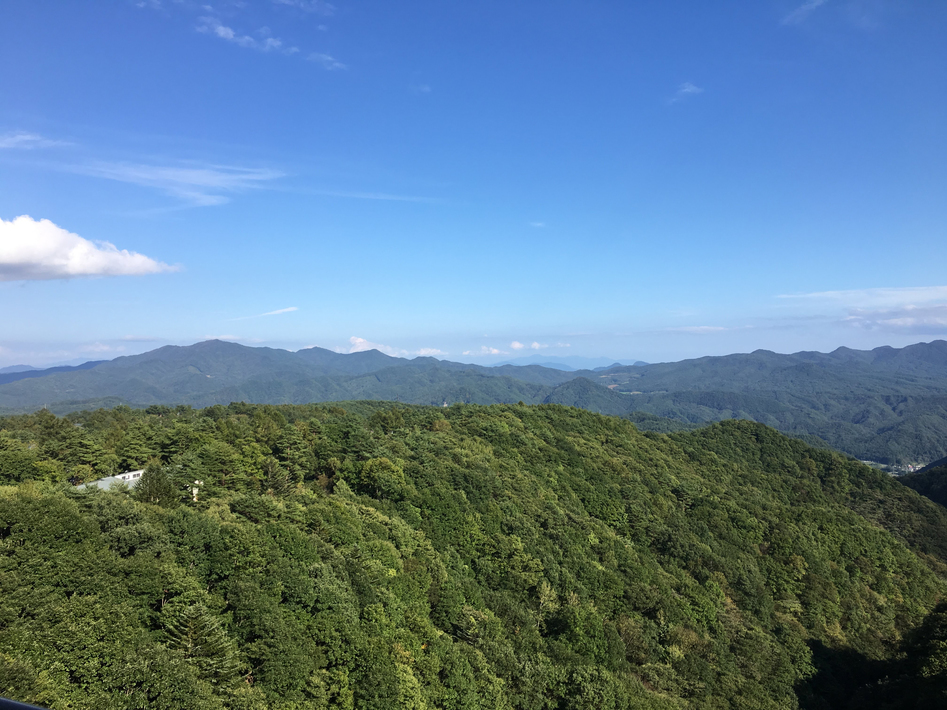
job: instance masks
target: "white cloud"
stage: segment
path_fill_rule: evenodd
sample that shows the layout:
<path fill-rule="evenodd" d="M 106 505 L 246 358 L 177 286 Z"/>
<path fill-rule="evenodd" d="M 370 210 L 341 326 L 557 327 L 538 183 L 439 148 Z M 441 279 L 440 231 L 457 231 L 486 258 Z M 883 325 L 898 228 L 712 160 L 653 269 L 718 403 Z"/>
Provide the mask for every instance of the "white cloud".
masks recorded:
<path fill-rule="evenodd" d="M 947 333 L 947 305 L 938 305 L 922 307 L 910 305 L 903 308 L 886 310 L 864 310 L 858 309 L 851 311 L 849 316 L 843 319 L 845 323 L 862 329 L 915 334 L 940 334 Z"/>
<path fill-rule="evenodd" d="M 107 241 L 92 242 L 66 230 L 45 219 L 38 221 L 24 215 L 9 221 L 0 220 L 0 281 L 13 281 L 66 279 L 78 277 L 137 275 L 174 271 L 177 267 L 162 263 L 138 253 L 118 249 Z"/>
<path fill-rule="evenodd" d="M 703 93 L 704 89 L 697 86 L 690 82 L 685 82 L 679 86 L 674 96 L 671 100 L 672 103 L 677 102 L 698 94 Z"/>
<path fill-rule="evenodd" d="M 230 319 L 228 320 L 235 321 L 278 315 L 298 311 L 299 307 L 294 306 L 263 313 Z"/>
<path fill-rule="evenodd" d="M 815 302 L 821 305 L 831 305 L 855 308 L 895 308 L 942 302 L 947 302 L 947 286 L 876 288 L 817 292 L 797 294 L 782 294 L 777 297 L 783 299 L 793 299 L 805 302 Z"/>
<path fill-rule="evenodd" d="M 263 52 L 278 52 L 290 55 L 300 52 L 297 47 L 285 46 L 281 39 L 270 36 L 270 30 L 266 27 L 260 28 L 261 40 L 249 35 L 240 35 L 229 26 L 225 26 L 214 17 L 199 17 L 199 24 L 196 28 L 198 32 L 211 35 L 245 48 L 253 49 Z"/>
<path fill-rule="evenodd" d="M 396 357 L 400 354 L 398 350 L 389 346 L 372 342 L 357 336 L 353 336 L 349 339 L 350 345 L 347 353 L 352 353 L 368 351 L 373 349 Z"/>
<path fill-rule="evenodd" d="M 543 228 L 547 225 L 544 222 L 536 221 L 529 223 L 529 226 L 535 228 Z"/>
<path fill-rule="evenodd" d="M 481 346 L 480 350 L 472 350 L 464 351 L 462 355 L 475 356 L 506 355 L 510 353 L 503 351 L 493 347 L 487 346 Z"/>
<path fill-rule="evenodd" d="M 825 4 L 829 0 L 808 0 L 788 14 L 782 19 L 781 24 L 785 25 L 796 24 L 800 24 L 806 20 L 810 14 L 820 7 Z"/>
<path fill-rule="evenodd" d="M 261 316 L 268 316 L 281 314 L 291 312 L 297 311 L 300 309 L 294 306 L 293 307 L 289 307 L 268 312 L 261 314 Z"/>
<path fill-rule="evenodd" d="M 197 206 L 210 206 L 224 204 L 230 200 L 220 192 L 238 192 L 257 187 L 263 183 L 283 177 L 285 173 L 269 169 L 214 165 L 196 165 L 170 166 L 124 163 L 93 163 L 66 167 L 68 171 L 91 176 L 155 188 Z"/>
<path fill-rule="evenodd" d="M 416 350 L 409 350 L 373 342 L 357 336 L 352 336 L 349 340 L 349 346 L 337 347 L 333 348 L 336 352 L 343 353 L 352 353 L 363 352 L 371 350 L 377 350 L 387 355 L 394 357 L 408 357 L 412 356 L 433 357 L 447 355 L 448 353 L 437 348 L 423 347 Z"/>
<path fill-rule="evenodd" d="M 549 347 L 547 344 L 542 344 L 536 341 L 535 341 L 530 344 L 525 344 L 518 341 L 512 341 L 510 347 L 514 350 L 521 350 L 527 348 L 536 350 L 543 349 Z"/>
<path fill-rule="evenodd" d="M 273 0 L 274 4 L 293 7 L 307 12 L 311 12 L 327 16 L 332 15 L 335 9 L 333 5 L 323 0 Z"/>
<path fill-rule="evenodd" d="M 411 92 L 417 94 L 428 94 L 432 92 L 431 86 L 427 84 L 420 84 L 418 85 L 413 85 L 409 87 Z"/>
<path fill-rule="evenodd" d="M 0 149 L 29 149 L 53 147 L 69 144 L 62 141 L 51 140 L 37 134 L 22 132 L 0 135 Z"/>
<path fill-rule="evenodd" d="M 340 70 L 347 69 L 347 65 L 337 60 L 330 55 L 325 53 L 313 52 L 308 55 L 307 60 L 313 62 L 320 64 L 325 70 Z"/>

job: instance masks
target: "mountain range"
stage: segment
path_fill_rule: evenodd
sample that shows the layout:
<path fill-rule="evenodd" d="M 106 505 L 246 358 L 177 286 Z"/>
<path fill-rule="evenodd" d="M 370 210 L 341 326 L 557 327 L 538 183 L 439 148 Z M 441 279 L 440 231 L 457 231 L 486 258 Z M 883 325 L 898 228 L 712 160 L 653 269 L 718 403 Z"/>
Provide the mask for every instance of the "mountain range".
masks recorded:
<path fill-rule="evenodd" d="M 932 461 L 947 456 L 947 341 L 921 343 L 898 349 L 884 346 L 867 352 L 842 347 L 830 353 L 806 352 L 783 354 L 766 351 L 694 359 L 671 363 L 623 365 L 604 369 L 567 371 L 537 364 L 487 367 L 422 357 L 411 359 L 392 357 L 375 350 L 344 354 L 316 347 L 293 352 L 213 340 L 189 346 L 167 346 L 142 354 L 76 366 L 0 374 L 0 414 L 24 413 L 44 407 L 60 414 L 103 406 L 188 405 L 202 407 L 239 401 L 286 404 L 367 399 L 438 405 L 456 403 L 556 403 L 629 418 L 641 427 L 668 431 L 731 418 L 754 419 L 814 444 L 829 446 L 859 458 L 889 464 Z"/>

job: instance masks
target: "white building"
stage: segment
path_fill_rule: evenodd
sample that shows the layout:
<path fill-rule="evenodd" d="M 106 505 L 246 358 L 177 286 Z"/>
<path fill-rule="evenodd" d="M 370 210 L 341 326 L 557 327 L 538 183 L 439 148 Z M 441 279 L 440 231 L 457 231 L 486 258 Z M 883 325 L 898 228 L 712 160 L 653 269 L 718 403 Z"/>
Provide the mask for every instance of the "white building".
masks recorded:
<path fill-rule="evenodd" d="M 84 489 L 90 487 L 97 487 L 104 490 L 108 490 L 114 485 L 118 483 L 124 483 L 130 487 L 134 487 L 144 472 L 143 468 L 142 470 L 131 471 L 107 477 L 101 479 L 77 486 L 78 489 Z"/>

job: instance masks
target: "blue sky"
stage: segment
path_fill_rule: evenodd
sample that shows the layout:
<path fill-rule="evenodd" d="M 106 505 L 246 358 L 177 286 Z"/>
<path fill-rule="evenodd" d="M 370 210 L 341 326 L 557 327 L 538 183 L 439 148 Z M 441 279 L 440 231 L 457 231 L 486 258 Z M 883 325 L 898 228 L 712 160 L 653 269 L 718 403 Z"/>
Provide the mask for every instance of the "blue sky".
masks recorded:
<path fill-rule="evenodd" d="M 346 351 L 378 346 L 390 353 L 488 363 L 528 354 L 590 356 L 657 361 L 766 348 L 783 352 L 905 344 L 947 336 L 947 3 L 877 0 L 764 0 L 756 2 L 409 2 L 274 0 L 211 3 L 165 0 L 76 3 L 6 0 L 0 12 L 0 248 L 0 366 L 106 358 L 214 337 L 292 349 L 316 345 Z"/>

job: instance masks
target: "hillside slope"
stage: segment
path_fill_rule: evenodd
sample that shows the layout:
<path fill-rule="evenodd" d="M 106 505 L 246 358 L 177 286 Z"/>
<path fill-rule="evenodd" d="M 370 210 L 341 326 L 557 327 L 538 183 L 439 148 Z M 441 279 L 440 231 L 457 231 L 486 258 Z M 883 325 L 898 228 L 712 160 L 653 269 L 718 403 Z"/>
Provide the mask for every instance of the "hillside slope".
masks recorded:
<path fill-rule="evenodd" d="M 927 703 L 946 687 L 939 660 L 937 603 L 947 589 L 947 511 L 860 463 L 803 444 L 756 423 L 731 421 L 672 436 L 640 433 L 628 422 L 558 405 L 413 407 L 356 402 L 339 406 L 218 406 L 202 411 L 156 407 L 149 413 L 119 407 L 58 419 L 47 412 L 0 421 L 0 547 L 0 694 L 61 707 L 238 708 L 528 708 L 608 710 L 639 708 L 830 708 L 909 707 L 879 703 L 880 691 L 906 702 Z M 75 491 L 61 482 L 149 463 L 136 492 Z M 917 678 L 902 687 L 890 681 L 902 647 L 914 656 Z M 197 502 L 189 495 L 195 479 L 202 481 Z M 874 689 L 866 701 L 857 690 L 868 684 Z"/>

